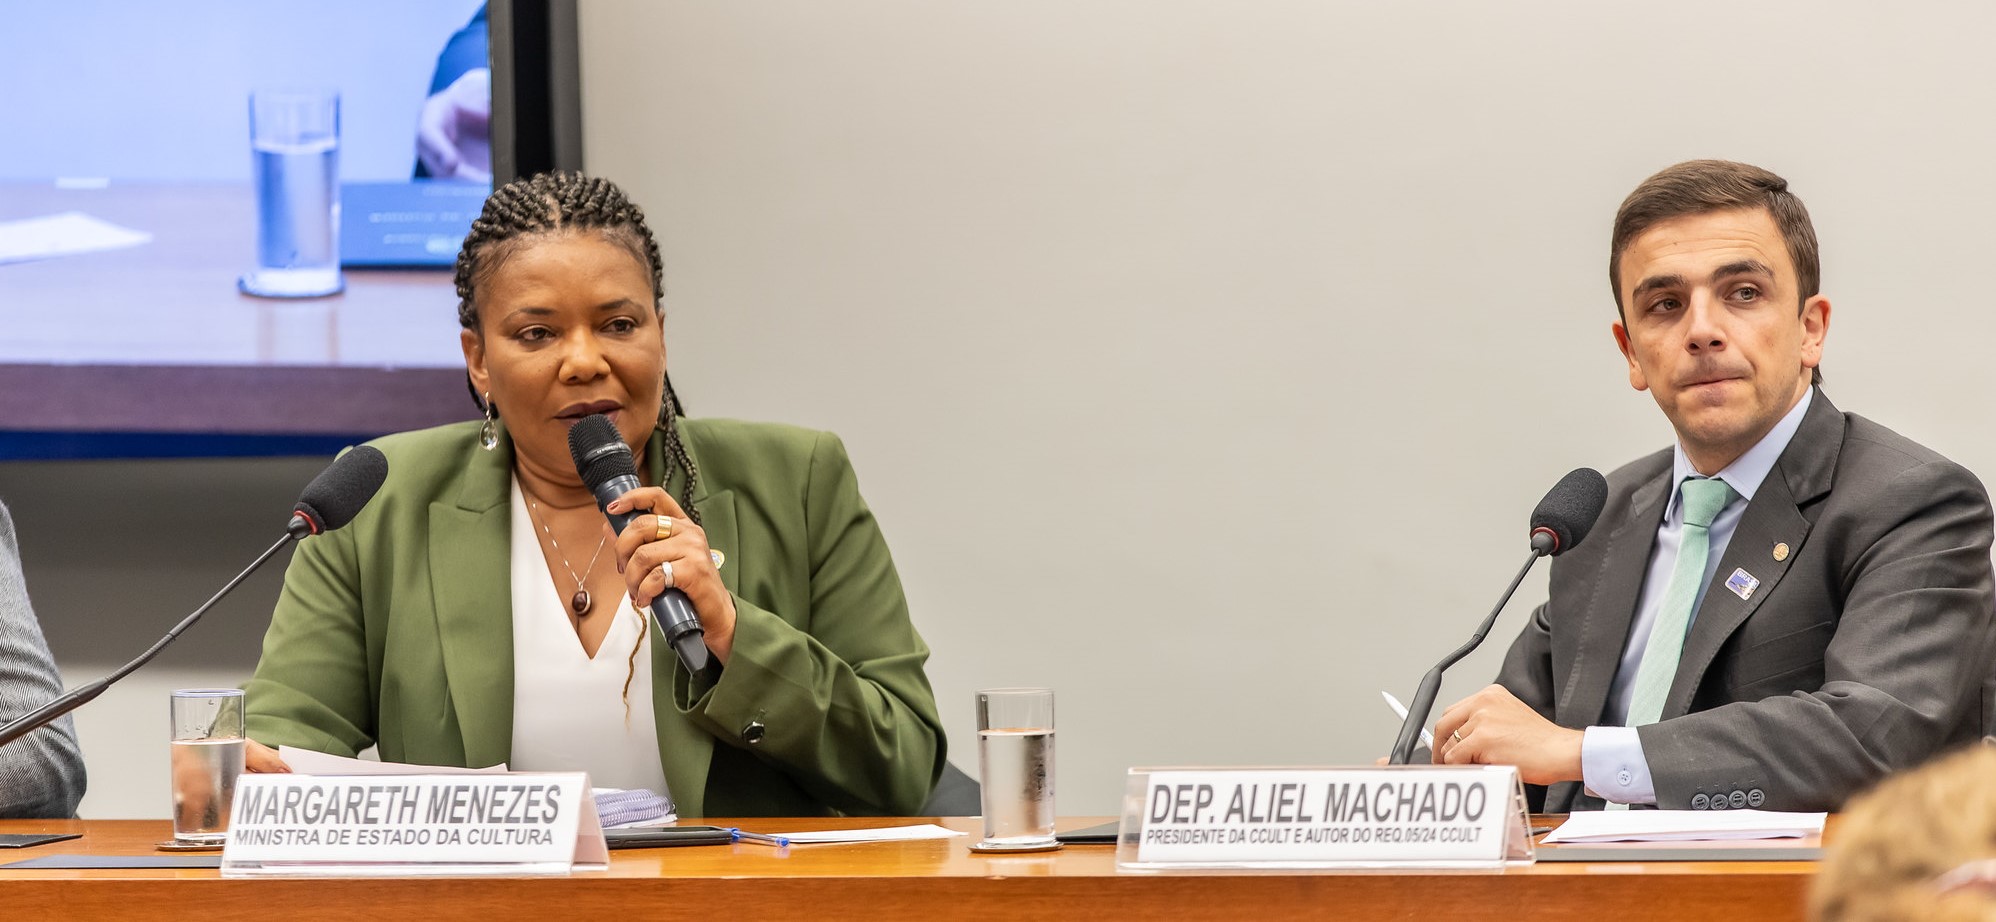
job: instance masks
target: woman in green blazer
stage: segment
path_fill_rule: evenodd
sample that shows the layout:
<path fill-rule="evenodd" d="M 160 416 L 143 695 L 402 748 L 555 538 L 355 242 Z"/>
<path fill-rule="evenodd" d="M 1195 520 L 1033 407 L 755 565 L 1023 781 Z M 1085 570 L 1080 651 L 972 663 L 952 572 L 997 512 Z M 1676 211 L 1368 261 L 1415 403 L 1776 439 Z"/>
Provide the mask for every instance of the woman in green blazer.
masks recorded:
<path fill-rule="evenodd" d="M 684 816 L 810 815 L 827 813 L 916 814 L 944 766 L 944 740 L 923 666 L 929 652 L 914 628 L 886 545 L 836 436 L 786 426 L 680 418 L 665 370 L 658 249 L 639 211 L 613 184 L 572 174 L 545 174 L 496 189 L 465 242 L 456 273 L 468 374 L 487 419 L 377 439 L 391 470 L 385 486 L 347 528 L 302 542 L 290 567 L 255 676 L 247 687 L 248 735 L 263 747 L 289 744 L 347 756 L 376 743 L 384 760 L 477 767 L 510 761 L 536 733 L 563 731 L 558 716 L 524 727 L 516 716 L 623 707 L 626 721 L 649 709 L 645 733 L 588 744 L 569 768 L 586 771 L 595 759 L 648 761 L 650 752 L 614 751 L 656 734 L 657 766 Z M 622 701 L 516 699 L 516 674 L 574 651 L 519 648 L 517 617 L 561 618 L 589 658 L 612 655 L 618 619 L 634 619 Z M 569 459 L 566 430 L 584 415 L 605 412 L 637 456 L 645 487 L 624 495 L 617 508 L 639 513 L 614 538 Z M 719 674 L 690 675 L 640 610 L 669 586 L 685 591 L 699 615 Z M 250 769 L 283 770 L 272 751 L 254 746 Z M 638 678 L 650 678 L 650 700 L 630 700 Z M 514 571 L 520 560 L 544 564 L 548 573 Z"/>

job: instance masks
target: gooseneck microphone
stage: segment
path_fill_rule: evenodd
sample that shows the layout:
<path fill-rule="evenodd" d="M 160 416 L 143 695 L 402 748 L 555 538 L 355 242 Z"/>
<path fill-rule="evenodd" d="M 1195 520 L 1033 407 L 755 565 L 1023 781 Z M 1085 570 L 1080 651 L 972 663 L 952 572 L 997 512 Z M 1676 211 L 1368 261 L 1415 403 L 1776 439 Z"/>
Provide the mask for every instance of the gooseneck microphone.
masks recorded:
<path fill-rule="evenodd" d="M 631 450 L 610 420 L 602 414 L 592 414 L 577 422 L 569 431 L 569 444 L 573 460 L 584 484 L 592 493 L 613 529 L 619 534 L 638 513 L 614 514 L 607 512 L 607 505 L 625 493 L 641 487 Z M 709 671 L 712 655 L 704 643 L 704 632 L 690 598 L 678 588 L 669 588 L 650 603 L 653 616 L 666 640 L 689 671 L 697 675 Z"/>
<path fill-rule="evenodd" d="M 0 728 L 1 747 L 88 703 L 125 676 L 145 665 L 289 542 L 343 527 L 368 503 L 387 477 L 387 460 L 376 448 L 362 445 L 343 454 L 306 486 L 293 510 L 284 535 L 216 593 L 139 656 L 111 674 L 70 691 Z"/>
<path fill-rule="evenodd" d="M 1532 566 L 1543 556 L 1556 556 L 1579 545 L 1596 522 L 1606 502 L 1607 486 L 1604 477 L 1594 469 L 1582 468 L 1567 473 L 1544 497 L 1531 514 L 1530 554 L 1496 604 L 1466 644 L 1446 656 L 1424 676 L 1401 727 L 1389 761 L 1393 765 L 1408 764 L 1420 732 L 1430 714 L 1445 670 L 1472 652 L 1483 642 L 1490 628 Z"/>

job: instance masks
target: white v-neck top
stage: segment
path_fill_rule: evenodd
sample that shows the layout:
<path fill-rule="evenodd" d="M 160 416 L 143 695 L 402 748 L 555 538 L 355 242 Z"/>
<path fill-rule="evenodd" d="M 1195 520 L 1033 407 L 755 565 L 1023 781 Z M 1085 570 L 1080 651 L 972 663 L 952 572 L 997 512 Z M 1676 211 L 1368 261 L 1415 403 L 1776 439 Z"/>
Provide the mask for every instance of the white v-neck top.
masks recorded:
<path fill-rule="evenodd" d="M 569 620 L 567 604 L 575 587 L 555 584 L 516 478 L 511 487 L 511 585 L 514 664 L 514 699 L 510 769 L 524 771 L 587 771 L 595 787 L 650 790 L 669 797 L 658 745 L 652 694 L 651 646 L 647 620 L 635 613 L 622 593 L 597 599 L 588 618 L 615 618 L 593 659 L 587 656 Z M 634 675 L 629 665 L 633 646 L 637 649 Z M 628 699 L 622 691 L 627 675 L 631 675 Z"/>

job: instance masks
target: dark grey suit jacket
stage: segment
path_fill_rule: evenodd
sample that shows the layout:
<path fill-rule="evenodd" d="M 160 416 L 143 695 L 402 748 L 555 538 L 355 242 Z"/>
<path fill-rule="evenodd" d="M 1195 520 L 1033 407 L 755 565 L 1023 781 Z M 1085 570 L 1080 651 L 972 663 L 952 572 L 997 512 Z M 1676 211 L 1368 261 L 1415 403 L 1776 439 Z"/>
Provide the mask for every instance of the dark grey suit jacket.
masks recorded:
<path fill-rule="evenodd" d="M 1660 808 L 1751 807 L 1788 810 L 1834 810 L 1879 776 L 1981 735 L 1991 716 L 1992 658 L 1996 656 L 1996 596 L 1992 596 L 1992 511 L 1986 490 L 1968 470 L 1869 420 L 1840 412 L 1818 391 L 1794 437 L 1745 510 L 1693 621 L 1660 722 L 1638 728 Z M 1550 720 L 1571 729 L 1599 724 L 1632 622 L 1655 537 L 1671 492 L 1672 452 L 1665 449 L 1611 474 L 1607 506 L 1586 542 L 1553 562 L 1549 596 L 1511 647 L 1497 681 Z M 1545 811 L 1599 808 L 1603 802 L 1570 781 L 1547 789 Z M 1741 568 L 1760 582 L 1745 600 L 1725 584 Z"/>

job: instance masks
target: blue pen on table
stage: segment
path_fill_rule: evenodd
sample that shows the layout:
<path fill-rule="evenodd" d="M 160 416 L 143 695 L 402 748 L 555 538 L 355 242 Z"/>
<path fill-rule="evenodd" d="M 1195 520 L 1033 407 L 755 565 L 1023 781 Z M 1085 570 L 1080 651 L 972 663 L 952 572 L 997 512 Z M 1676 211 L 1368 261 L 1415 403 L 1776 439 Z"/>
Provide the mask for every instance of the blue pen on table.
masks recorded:
<path fill-rule="evenodd" d="M 1389 692 L 1382 690 L 1381 694 L 1388 705 L 1404 722 L 1408 716 L 1408 710 L 1398 699 Z M 1422 743 L 1432 749 L 1434 745 L 1433 733 L 1424 727 L 1420 732 L 1420 739 Z"/>
<path fill-rule="evenodd" d="M 791 843 L 787 837 L 751 832 L 739 828 L 729 827 L 734 842 L 753 842 L 770 845 L 774 847 L 788 847 Z"/>

